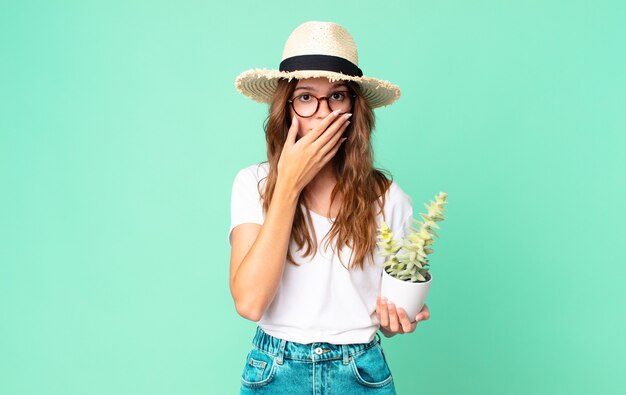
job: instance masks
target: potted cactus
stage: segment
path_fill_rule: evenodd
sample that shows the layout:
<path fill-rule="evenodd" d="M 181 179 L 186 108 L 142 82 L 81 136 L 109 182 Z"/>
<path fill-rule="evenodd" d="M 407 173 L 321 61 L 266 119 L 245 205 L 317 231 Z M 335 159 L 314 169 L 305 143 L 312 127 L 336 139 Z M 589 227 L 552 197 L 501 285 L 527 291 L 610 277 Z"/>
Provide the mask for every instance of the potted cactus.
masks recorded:
<path fill-rule="evenodd" d="M 440 229 L 436 223 L 446 218 L 443 214 L 447 196 L 445 192 L 440 192 L 435 198 L 435 202 L 431 201 L 429 205 L 425 204 L 428 214 L 420 214 L 424 222 L 413 219 L 413 223 L 416 227 L 411 226 L 406 237 L 399 242 L 393 239 L 393 233 L 384 221 L 379 229 L 377 238 L 382 240 L 376 244 L 383 248 L 378 253 L 388 258 L 383 267 L 381 290 L 381 295 L 405 310 L 412 322 L 425 303 L 432 279 L 428 256 L 434 252 L 430 246 L 434 243 L 433 236 L 439 237 L 432 228 Z"/>

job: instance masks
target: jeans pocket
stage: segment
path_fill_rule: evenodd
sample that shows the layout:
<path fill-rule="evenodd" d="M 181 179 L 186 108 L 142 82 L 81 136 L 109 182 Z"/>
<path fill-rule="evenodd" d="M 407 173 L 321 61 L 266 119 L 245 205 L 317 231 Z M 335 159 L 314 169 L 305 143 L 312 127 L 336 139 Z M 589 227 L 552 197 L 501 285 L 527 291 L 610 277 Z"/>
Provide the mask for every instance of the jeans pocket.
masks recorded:
<path fill-rule="evenodd" d="M 247 354 L 246 363 L 243 370 L 241 380 L 241 384 L 246 387 L 253 388 L 261 387 L 272 381 L 276 368 L 275 357 L 256 348 L 254 348 Z"/>
<path fill-rule="evenodd" d="M 353 356 L 350 363 L 352 368 L 352 371 L 357 381 L 362 385 L 368 387 L 379 388 L 390 384 L 394 381 L 381 348 L 378 344 L 376 344 L 360 354 Z"/>

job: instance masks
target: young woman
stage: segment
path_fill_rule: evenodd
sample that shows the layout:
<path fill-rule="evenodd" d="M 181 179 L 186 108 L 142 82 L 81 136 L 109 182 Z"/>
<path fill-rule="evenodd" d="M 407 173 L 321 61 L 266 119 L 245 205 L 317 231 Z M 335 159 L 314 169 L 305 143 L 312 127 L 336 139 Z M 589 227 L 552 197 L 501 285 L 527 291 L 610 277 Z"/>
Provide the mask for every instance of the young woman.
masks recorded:
<path fill-rule="evenodd" d="M 268 161 L 241 169 L 235 178 L 232 191 L 230 241 L 231 245 L 230 286 L 237 313 L 258 324 L 241 378 L 241 393 L 322 394 L 395 394 L 394 383 L 377 332 L 379 328 L 386 337 L 413 332 L 418 322 L 430 318 L 427 306 L 415 317 L 407 317 L 404 310 L 381 298 L 379 292 L 384 258 L 377 254 L 376 231 L 384 219 L 398 238 L 404 235 L 413 215 L 411 200 L 395 182 L 373 167 L 371 136 L 374 126 L 373 108 L 391 104 L 400 97 L 399 88 L 389 82 L 364 76 L 358 66 L 357 49 L 349 33 L 336 23 L 307 22 L 295 29 L 286 42 L 279 70 L 256 69 L 243 72 L 236 80 L 237 89 L 254 100 L 271 104 L 265 127 Z"/>

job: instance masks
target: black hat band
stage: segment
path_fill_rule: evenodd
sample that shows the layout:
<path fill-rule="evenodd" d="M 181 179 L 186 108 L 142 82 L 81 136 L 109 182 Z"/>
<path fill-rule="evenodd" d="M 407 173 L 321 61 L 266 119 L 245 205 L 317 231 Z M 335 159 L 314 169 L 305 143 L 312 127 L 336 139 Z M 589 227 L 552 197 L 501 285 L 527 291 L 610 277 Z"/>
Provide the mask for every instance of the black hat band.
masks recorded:
<path fill-rule="evenodd" d="M 344 58 L 330 55 L 300 55 L 285 59 L 280 63 L 279 70 L 285 72 L 289 72 L 307 70 L 319 70 L 330 71 L 356 77 L 360 77 L 364 74 L 361 69 L 353 63 Z"/>

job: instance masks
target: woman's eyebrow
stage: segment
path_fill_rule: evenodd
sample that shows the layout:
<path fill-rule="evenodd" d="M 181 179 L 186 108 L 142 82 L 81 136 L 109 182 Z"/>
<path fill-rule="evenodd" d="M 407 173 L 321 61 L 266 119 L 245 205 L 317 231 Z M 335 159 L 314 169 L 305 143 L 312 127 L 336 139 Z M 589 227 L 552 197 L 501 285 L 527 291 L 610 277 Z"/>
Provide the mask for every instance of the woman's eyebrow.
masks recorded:
<path fill-rule="evenodd" d="M 316 91 L 318 90 L 311 86 L 302 86 L 295 88 L 294 92 L 295 91 L 300 90 L 305 90 Z M 343 83 L 337 83 L 333 85 L 332 88 L 333 89 L 340 87 L 347 87 L 347 84 Z"/>

